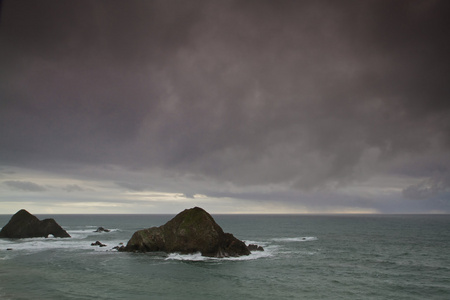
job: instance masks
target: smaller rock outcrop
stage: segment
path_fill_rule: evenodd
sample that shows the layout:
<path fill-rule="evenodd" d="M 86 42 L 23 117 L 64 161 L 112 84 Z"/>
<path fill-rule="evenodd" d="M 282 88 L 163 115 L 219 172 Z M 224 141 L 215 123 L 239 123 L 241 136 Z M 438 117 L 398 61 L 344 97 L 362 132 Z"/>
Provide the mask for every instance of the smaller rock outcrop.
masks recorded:
<path fill-rule="evenodd" d="M 110 232 L 110 230 L 103 227 L 98 227 L 97 230 L 93 231 L 96 232 Z"/>
<path fill-rule="evenodd" d="M 124 247 L 123 243 L 120 243 L 119 245 L 112 248 L 114 250 L 116 250 L 120 252 L 125 251 L 125 245 Z"/>
<path fill-rule="evenodd" d="M 263 247 L 255 244 L 249 244 L 247 247 L 249 251 L 264 251 Z"/>
<path fill-rule="evenodd" d="M 20 238 L 47 237 L 52 234 L 55 237 L 65 238 L 71 236 L 59 225 L 58 225 L 54 219 L 46 219 L 41 221 L 36 217 L 27 211 L 23 209 L 12 216 L 11 220 L 4 226 L 0 232 L 0 238 Z"/>
<path fill-rule="evenodd" d="M 96 246 L 103 247 L 108 246 L 104 244 L 99 241 L 94 242 L 96 243 L 91 243 L 91 246 Z"/>

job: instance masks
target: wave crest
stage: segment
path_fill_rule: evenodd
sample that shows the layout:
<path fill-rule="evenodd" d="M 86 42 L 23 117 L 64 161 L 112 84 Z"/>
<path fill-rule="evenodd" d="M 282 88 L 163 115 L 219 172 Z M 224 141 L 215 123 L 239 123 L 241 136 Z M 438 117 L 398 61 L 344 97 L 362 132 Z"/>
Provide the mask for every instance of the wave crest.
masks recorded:
<path fill-rule="evenodd" d="M 173 253 L 169 254 L 165 260 L 191 261 L 216 261 L 214 262 L 223 261 L 236 261 L 253 260 L 273 256 L 272 251 L 266 251 L 253 251 L 249 256 L 229 257 L 219 258 L 202 256 L 200 252 L 192 254 L 187 254 Z"/>
<path fill-rule="evenodd" d="M 274 238 L 273 241 L 280 242 L 301 242 L 314 241 L 319 239 L 316 237 L 285 237 L 283 238 Z"/>

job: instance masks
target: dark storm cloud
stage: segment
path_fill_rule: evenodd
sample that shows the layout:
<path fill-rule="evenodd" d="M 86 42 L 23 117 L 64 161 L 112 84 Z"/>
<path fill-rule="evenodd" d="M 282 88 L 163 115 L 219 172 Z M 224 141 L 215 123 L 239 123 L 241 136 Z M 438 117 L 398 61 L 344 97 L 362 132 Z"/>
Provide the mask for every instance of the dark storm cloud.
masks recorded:
<path fill-rule="evenodd" d="M 0 0 L 0 23 L 1 23 L 2 9 L 2 4 L 3 0 Z"/>
<path fill-rule="evenodd" d="M 450 67 L 448 1 L 101 1 L 4 1 L 0 32 L 0 94 L 0 158 L 4 164 L 29 166 L 38 162 L 56 170 L 64 164 L 114 164 L 133 169 L 159 168 L 179 174 L 190 174 L 241 185 L 278 183 L 308 190 L 331 183 L 344 183 L 366 179 L 375 173 L 394 172 L 392 164 L 411 165 L 432 150 L 438 164 L 450 149 L 450 86 L 448 82 Z M 428 176 L 425 168 L 418 168 L 415 177 Z M 448 171 L 450 165 L 446 159 L 441 167 Z"/>

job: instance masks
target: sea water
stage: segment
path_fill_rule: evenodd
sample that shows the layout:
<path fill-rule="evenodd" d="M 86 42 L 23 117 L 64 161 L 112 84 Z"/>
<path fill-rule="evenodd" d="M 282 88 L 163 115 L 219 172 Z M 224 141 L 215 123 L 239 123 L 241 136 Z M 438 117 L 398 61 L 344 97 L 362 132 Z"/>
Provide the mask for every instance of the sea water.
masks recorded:
<path fill-rule="evenodd" d="M 125 244 L 136 230 L 161 225 L 171 219 L 174 215 L 37 215 L 41 219 L 53 217 L 73 238 L 0 239 L 0 299 L 226 299 L 450 299 L 450 215 L 372 215 L 322 216 L 300 215 L 213 215 L 217 223 L 226 231 L 247 243 L 253 243 L 263 246 L 266 251 L 260 252 L 256 251 L 248 256 L 220 259 L 203 257 L 199 254 L 188 255 L 159 253 L 129 253 L 117 252 L 113 248 L 121 243 Z M 10 219 L 11 215 L 0 215 L 0 226 L 4 226 Z M 112 231 L 99 233 L 93 232 L 101 226 Z M 107 247 L 90 246 L 97 240 Z"/>

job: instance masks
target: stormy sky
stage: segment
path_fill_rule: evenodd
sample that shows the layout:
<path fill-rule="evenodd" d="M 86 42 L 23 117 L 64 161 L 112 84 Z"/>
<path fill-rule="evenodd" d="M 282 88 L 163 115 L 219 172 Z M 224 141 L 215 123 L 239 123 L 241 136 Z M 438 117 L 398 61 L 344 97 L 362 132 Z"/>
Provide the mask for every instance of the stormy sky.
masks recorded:
<path fill-rule="evenodd" d="M 450 213 L 450 2 L 445 0 L 372 1 L 204 0 L 118 1 L 2 0 L 0 25 L 0 213 L 10 214 L 24 207 L 34 213 L 173 213 L 198 205 L 213 213 Z"/>

